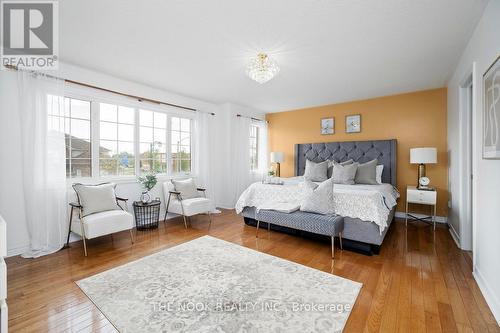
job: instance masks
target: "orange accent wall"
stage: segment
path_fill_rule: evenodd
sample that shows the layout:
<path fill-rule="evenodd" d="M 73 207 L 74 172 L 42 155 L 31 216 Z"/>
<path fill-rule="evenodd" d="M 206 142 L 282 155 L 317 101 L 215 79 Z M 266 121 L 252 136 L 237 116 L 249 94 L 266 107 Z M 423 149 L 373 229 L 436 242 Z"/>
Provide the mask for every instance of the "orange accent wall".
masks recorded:
<path fill-rule="evenodd" d="M 289 177 L 294 175 L 294 145 L 298 143 L 316 143 L 334 141 L 345 141 L 391 139 L 397 139 L 397 186 L 401 194 L 398 204 L 397 211 L 405 211 L 406 185 L 417 185 L 417 165 L 409 164 L 409 150 L 413 147 L 436 147 L 438 151 L 438 164 L 427 165 L 427 175 L 431 181 L 431 186 L 438 188 L 438 200 L 437 215 L 442 216 L 447 216 L 448 189 L 447 124 L 447 88 L 436 89 L 330 105 L 269 114 L 265 115 L 269 123 L 269 151 L 284 151 L 284 161 L 281 165 L 281 177 Z M 361 133 L 345 133 L 345 116 L 353 114 L 361 114 Z M 320 118 L 335 117 L 335 135 L 320 135 Z M 412 205 L 411 210 L 418 212 L 429 212 L 430 208 L 423 206 Z"/>

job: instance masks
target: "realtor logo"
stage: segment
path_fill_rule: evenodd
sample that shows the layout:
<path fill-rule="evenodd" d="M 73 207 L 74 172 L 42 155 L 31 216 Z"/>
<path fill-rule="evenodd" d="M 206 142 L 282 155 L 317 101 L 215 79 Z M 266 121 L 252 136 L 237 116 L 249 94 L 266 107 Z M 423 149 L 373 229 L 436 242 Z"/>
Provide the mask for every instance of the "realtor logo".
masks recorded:
<path fill-rule="evenodd" d="M 1 54 L 2 70 L 7 66 L 13 66 L 25 69 L 57 69 L 58 43 L 58 5 L 57 1 L 8 1 L 1 1 L 1 38 L 2 42 L 1 49 Z"/>

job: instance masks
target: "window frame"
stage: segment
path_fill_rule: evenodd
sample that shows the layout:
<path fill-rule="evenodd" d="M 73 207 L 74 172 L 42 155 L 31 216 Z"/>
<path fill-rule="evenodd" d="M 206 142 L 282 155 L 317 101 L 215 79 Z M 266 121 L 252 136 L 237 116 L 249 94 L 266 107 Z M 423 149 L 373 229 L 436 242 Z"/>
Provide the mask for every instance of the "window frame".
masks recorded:
<path fill-rule="evenodd" d="M 194 124 L 195 120 L 194 118 L 190 118 L 179 116 L 175 116 L 168 117 L 168 128 L 170 132 L 167 135 L 169 139 L 169 150 L 168 150 L 170 154 L 168 154 L 167 164 L 174 161 L 172 150 L 173 143 L 171 142 L 172 134 L 171 119 L 174 117 L 181 119 L 190 119 L 189 137 L 190 141 L 190 170 L 192 170 L 188 173 L 192 173 L 193 167 L 193 163 L 195 159 L 193 158 L 194 154 L 193 155 L 194 147 L 194 138 L 193 131 L 195 127 Z M 174 130 L 180 134 L 185 133 L 187 131 L 182 131 L 182 125 L 180 124 L 179 130 Z M 183 174 L 185 172 L 177 172 L 172 174 L 175 175 Z M 181 166 L 183 159 L 178 160 Z"/>
<path fill-rule="evenodd" d="M 196 117 L 194 113 L 167 106 L 144 102 L 136 101 L 130 98 L 70 84 L 66 84 L 65 98 L 70 98 L 82 100 L 90 102 L 90 123 L 91 159 L 92 173 L 91 177 L 66 177 L 68 183 L 82 182 L 112 181 L 119 183 L 136 182 L 136 178 L 142 175 L 140 169 L 140 123 L 139 114 L 141 109 L 149 111 L 164 113 L 167 117 L 166 140 L 165 140 L 167 147 L 166 153 L 167 173 L 158 173 L 157 176 L 162 179 L 177 178 L 196 177 L 197 172 L 195 160 L 196 160 L 196 133 L 194 133 Z M 134 147 L 135 169 L 134 175 L 118 175 L 100 176 L 99 162 L 100 132 L 100 103 L 112 104 L 134 109 L 135 118 L 134 129 Z M 191 172 L 183 172 L 173 173 L 168 163 L 172 159 L 171 144 L 171 118 L 176 117 L 190 119 L 191 168 Z"/>
<path fill-rule="evenodd" d="M 249 129 L 249 143 L 250 171 L 253 172 L 258 172 L 260 168 L 259 154 L 260 146 L 260 132 L 261 128 L 257 124 L 251 123 Z M 255 151 L 255 168 L 252 162 L 252 154 L 251 154 L 254 149 Z M 255 138 L 255 149 L 250 143 L 252 138 Z M 256 133 L 255 137 L 251 135 L 252 133 L 252 128 L 256 128 Z"/>

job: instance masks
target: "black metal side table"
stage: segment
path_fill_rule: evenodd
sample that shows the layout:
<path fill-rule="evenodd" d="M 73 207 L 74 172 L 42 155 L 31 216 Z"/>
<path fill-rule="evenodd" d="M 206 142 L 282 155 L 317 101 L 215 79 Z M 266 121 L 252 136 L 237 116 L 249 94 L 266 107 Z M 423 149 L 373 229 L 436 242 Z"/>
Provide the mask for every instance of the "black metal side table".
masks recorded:
<path fill-rule="evenodd" d="M 133 206 L 137 230 L 143 230 L 154 229 L 158 228 L 160 208 L 161 200 L 154 200 L 148 203 L 144 203 L 140 201 L 134 201 Z"/>

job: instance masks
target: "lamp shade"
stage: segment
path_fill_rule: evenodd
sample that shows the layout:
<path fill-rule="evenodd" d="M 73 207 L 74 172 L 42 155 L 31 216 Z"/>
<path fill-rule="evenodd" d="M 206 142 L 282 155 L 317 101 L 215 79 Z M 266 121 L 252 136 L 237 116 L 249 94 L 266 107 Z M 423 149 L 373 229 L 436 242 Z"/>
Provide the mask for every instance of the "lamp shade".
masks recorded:
<path fill-rule="evenodd" d="M 270 159 L 272 163 L 282 163 L 284 158 L 284 156 L 283 152 L 271 152 L 270 155 Z"/>
<path fill-rule="evenodd" d="M 437 149 L 432 147 L 427 147 L 425 148 L 411 148 L 410 151 L 410 163 L 413 164 L 433 164 L 437 163 Z"/>

